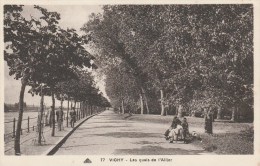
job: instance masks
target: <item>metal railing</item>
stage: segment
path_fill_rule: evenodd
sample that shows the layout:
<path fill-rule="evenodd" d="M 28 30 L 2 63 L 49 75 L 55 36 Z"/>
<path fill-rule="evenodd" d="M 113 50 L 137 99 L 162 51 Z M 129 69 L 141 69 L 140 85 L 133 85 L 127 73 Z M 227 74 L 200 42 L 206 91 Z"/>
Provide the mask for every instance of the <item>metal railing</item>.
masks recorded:
<path fill-rule="evenodd" d="M 25 134 L 24 132 L 28 133 L 37 131 L 37 127 L 38 121 L 38 116 L 36 117 L 32 117 L 28 116 L 27 118 L 22 120 L 27 122 L 26 128 L 24 125 L 21 129 L 20 135 L 24 135 Z M 12 142 L 15 137 L 16 134 L 17 120 L 16 118 L 13 118 L 13 120 L 10 120 L 3 123 L 6 125 L 13 123 L 12 124 L 9 128 L 13 127 L 12 128 L 10 133 L 10 130 L 6 131 L 9 133 L 4 133 L 4 140 L 5 144 Z M 88 112 L 88 113 L 78 110 L 76 112 L 76 120 L 80 120 L 80 119 L 85 117 L 86 116 L 90 115 L 91 113 Z M 63 119 L 64 120 L 66 120 L 66 126 L 69 127 L 70 114 L 68 116 L 64 110 Z M 45 117 L 43 117 L 43 118 L 43 126 L 51 125 L 46 121 Z M 55 127 L 57 127 L 57 121 L 55 118 Z M 92 114 L 98 112 L 100 111 L 93 111 Z M 37 120 L 33 120 L 36 119 L 37 119 Z"/>

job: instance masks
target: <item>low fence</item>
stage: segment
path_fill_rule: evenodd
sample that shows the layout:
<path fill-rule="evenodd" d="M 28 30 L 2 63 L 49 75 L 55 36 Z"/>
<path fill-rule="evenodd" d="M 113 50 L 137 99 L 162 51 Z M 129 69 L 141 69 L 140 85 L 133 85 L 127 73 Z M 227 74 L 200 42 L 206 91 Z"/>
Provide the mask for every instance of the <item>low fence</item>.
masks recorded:
<path fill-rule="evenodd" d="M 17 123 L 18 119 L 16 118 L 11 119 L 13 120 L 5 121 L 4 123 L 5 127 L 4 140 L 5 144 L 12 142 L 14 140 L 16 133 Z M 25 135 L 34 132 L 38 131 L 37 125 L 38 123 L 38 116 L 34 117 L 32 117 L 28 116 L 28 117 L 22 120 L 22 126 L 21 130 L 20 135 Z M 68 112 L 64 111 L 63 116 L 63 127 L 64 125 L 64 120 L 65 122 L 66 127 L 69 127 L 70 115 L 67 115 L 67 113 Z M 86 116 L 88 116 L 88 114 L 81 112 L 83 111 L 77 110 L 76 113 L 76 119 L 78 120 L 85 117 Z M 45 127 L 50 126 L 49 119 L 51 117 L 46 118 L 46 116 L 43 116 L 43 120 L 42 125 Z M 55 117 L 55 125 L 56 127 L 57 120 Z"/>

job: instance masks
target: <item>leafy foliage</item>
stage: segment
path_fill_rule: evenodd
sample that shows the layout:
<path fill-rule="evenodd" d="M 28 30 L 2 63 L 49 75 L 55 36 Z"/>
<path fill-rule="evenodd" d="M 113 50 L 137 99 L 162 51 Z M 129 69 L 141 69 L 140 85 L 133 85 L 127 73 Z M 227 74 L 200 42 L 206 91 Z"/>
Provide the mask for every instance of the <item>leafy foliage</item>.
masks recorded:
<path fill-rule="evenodd" d="M 114 67 L 123 72 L 124 76 L 129 78 L 134 77 L 137 89 L 144 88 L 146 93 L 156 95 L 148 95 L 148 101 L 154 101 L 153 98 L 159 98 L 159 91 L 164 90 L 166 94 L 164 99 L 166 103 L 177 106 L 181 104 L 194 109 L 211 106 L 220 107 L 239 107 L 244 104 L 248 105 L 252 110 L 253 104 L 253 13 L 252 5 L 243 5 L 137 5 L 122 5 L 104 6 L 104 10 L 103 14 L 93 14 L 90 19 L 82 29 L 90 36 L 93 48 L 98 54 L 100 63 L 106 72 L 112 72 Z M 111 98 L 116 98 L 111 96 L 118 91 L 116 87 L 111 87 L 110 94 Z M 124 87 L 125 81 L 119 82 L 120 87 Z M 106 81 L 112 81 L 110 78 Z M 121 97 L 118 95 L 117 100 Z"/>
<path fill-rule="evenodd" d="M 20 109 L 17 127 L 17 132 L 15 140 L 15 151 L 18 155 L 20 152 L 20 136 L 21 124 L 23 113 L 23 100 L 25 87 L 28 85 L 32 87 L 29 92 L 33 94 L 39 94 L 43 97 L 45 95 L 52 95 L 53 106 L 52 111 L 54 115 L 54 102 L 55 104 L 54 92 L 58 98 L 65 94 L 73 96 L 74 100 L 84 101 L 91 98 L 91 95 L 97 103 L 91 102 L 97 105 L 101 102 L 109 105 L 108 101 L 101 97 L 100 94 L 97 94 L 98 90 L 93 87 L 93 80 L 88 73 L 83 73 L 81 72 L 85 67 L 90 68 L 96 68 L 96 65 L 91 62 L 94 58 L 90 53 L 85 50 L 84 45 L 87 41 L 86 36 L 79 36 L 74 29 L 63 29 L 59 26 L 60 14 L 56 12 L 50 12 L 46 9 L 39 6 L 34 6 L 35 10 L 39 10 L 41 14 L 40 18 L 31 17 L 30 19 L 25 19 L 20 12 L 23 10 L 22 6 L 12 5 L 4 5 L 4 41 L 5 43 L 4 58 L 9 68 L 9 75 L 13 75 L 16 80 L 21 79 L 22 83 L 20 95 L 19 108 Z M 78 89 L 72 89 L 68 84 L 70 82 Z M 53 129 L 52 136 L 54 136 L 54 131 L 55 127 L 53 124 Z M 80 84 L 76 84 L 79 79 Z M 42 116 L 43 109 L 41 109 L 41 114 Z M 43 104 L 43 99 L 41 103 Z"/>

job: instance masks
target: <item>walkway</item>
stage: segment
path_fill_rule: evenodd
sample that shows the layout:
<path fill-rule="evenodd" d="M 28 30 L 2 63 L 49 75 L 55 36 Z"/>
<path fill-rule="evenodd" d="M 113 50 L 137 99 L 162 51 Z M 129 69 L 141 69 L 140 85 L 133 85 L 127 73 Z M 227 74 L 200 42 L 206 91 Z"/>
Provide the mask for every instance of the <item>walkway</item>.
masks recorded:
<path fill-rule="evenodd" d="M 180 154 L 188 155 L 201 154 L 205 154 L 204 150 L 198 147 L 191 144 L 183 144 L 182 142 L 170 144 L 169 142 L 165 140 L 163 134 L 165 130 L 165 125 L 143 122 L 129 121 L 124 119 L 119 115 L 115 113 L 110 109 L 88 120 L 79 127 L 68 139 L 56 153 L 55 155 L 167 155 Z"/>

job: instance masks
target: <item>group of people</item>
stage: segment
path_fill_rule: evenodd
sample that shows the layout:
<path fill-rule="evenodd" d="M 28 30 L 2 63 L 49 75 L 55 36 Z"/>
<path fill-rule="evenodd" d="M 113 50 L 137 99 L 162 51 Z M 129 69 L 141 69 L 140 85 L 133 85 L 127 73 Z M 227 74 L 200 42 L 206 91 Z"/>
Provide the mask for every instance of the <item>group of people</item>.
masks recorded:
<path fill-rule="evenodd" d="M 188 143 L 187 138 L 187 137 L 189 133 L 189 126 L 186 118 L 184 117 L 182 121 L 181 121 L 176 115 L 173 119 L 172 123 L 169 129 L 167 129 L 164 135 L 165 135 L 166 140 L 170 140 L 170 143 L 173 143 L 173 141 L 183 140 L 185 142 L 183 143 Z"/>
<path fill-rule="evenodd" d="M 55 111 L 56 113 L 53 114 L 51 110 L 52 110 L 52 106 L 51 105 L 50 109 L 47 110 L 45 115 L 43 116 L 45 116 L 44 121 L 45 121 L 45 125 L 48 126 L 52 127 L 53 122 L 53 118 L 55 118 L 55 114 L 56 114 L 56 121 L 58 125 L 58 130 L 60 130 L 60 131 L 64 128 L 63 126 L 64 112 L 61 107 L 56 111 Z M 72 107 L 72 110 L 70 112 L 70 124 L 73 129 L 74 126 L 75 121 L 76 123 L 76 114 L 77 116 L 75 109 L 75 107 Z"/>

